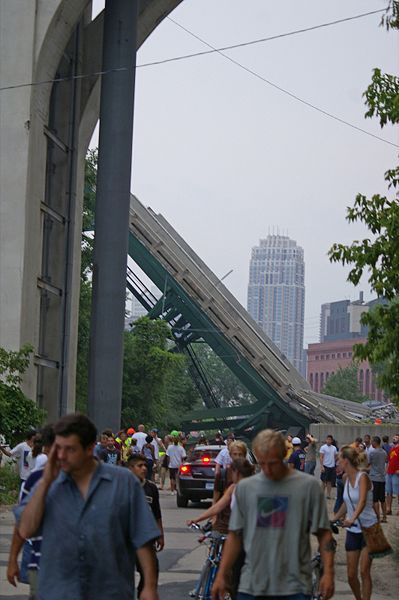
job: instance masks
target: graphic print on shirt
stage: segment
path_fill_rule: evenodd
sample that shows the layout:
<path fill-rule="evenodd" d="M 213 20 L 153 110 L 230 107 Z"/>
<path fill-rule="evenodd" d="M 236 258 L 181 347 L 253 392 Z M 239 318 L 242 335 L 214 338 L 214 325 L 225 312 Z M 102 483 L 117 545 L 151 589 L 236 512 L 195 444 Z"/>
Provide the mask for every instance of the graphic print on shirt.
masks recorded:
<path fill-rule="evenodd" d="M 288 496 L 271 496 L 269 497 L 259 497 L 257 501 L 257 521 L 256 523 L 257 527 L 279 529 L 285 526 L 288 508 Z"/>

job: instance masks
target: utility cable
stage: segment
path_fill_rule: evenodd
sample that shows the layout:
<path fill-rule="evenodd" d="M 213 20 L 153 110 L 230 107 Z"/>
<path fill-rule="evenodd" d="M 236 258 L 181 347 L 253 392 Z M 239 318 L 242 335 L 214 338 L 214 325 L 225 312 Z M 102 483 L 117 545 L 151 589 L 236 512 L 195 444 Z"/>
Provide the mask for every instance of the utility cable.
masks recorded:
<path fill-rule="evenodd" d="M 135 66 L 137 68 L 157 65 L 211 53 L 217 53 L 248 73 L 284 94 L 327 117 L 347 126 L 364 134 L 399 149 L 399 145 L 359 127 L 315 105 L 267 79 L 256 72 L 223 53 L 224 50 L 247 46 L 253 44 L 272 40 L 306 32 L 324 27 L 330 26 L 386 11 L 386 9 L 379 9 L 379 10 L 368 12 L 327 23 L 322 24 L 273 36 L 239 44 L 224 47 L 220 49 L 216 48 L 192 32 L 170 17 L 166 17 L 177 26 L 196 39 L 210 48 L 211 50 L 173 58 Z M 106 75 L 113 72 L 118 72 L 128 70 L 124 67 L 73 76 L 62 77 L 41 81 L 0 87 L 0 91 L 12 90 L 27 87 L 70 81 L 76 79 L 82 79 Z"/>
<path fill-rule="evenodd" d="M 128 70 L 126 67 L 121 67 L 119 68 L 115 68 L 103 71 L 93 72 L 93 73 L 70 76 L 60 77 L 43 81 L 18 84 L 8 86 L 0 87 L 0 91 L 10 90 L 22 88 L 26 87 L 30 87 L 48 84 L 63 82 L 100 76 L 106 75 L 113 72 L 119 72 Z"/>
<path fill-rule="evenodd" d="M 323 109 L 302 98 L 269 80 L 253 70 L 247 67 L 241 63 L 220 51 L 200 37 L 176 21 L 169 17 L 166 17 L 177 26 L 193 37 L 212 49 L 227 60 L 263 82 L 295 100 L 324 115 L 351 128 L 394 147 L 399 149 L 399 145 L 359 127 Z"/>
<path fill-rule="evenodd" d="M 271 41 L 311 31 L 336 25 L 342 23 L 347 22 L 383 12 L 386 12 L 386 9 L 380 9 L 368 12 L 316 25 L 271 36 L 231 45 L 218 48 L 209 47 L 212 49 L 169 58 L 137 65 L 137 68 L 149 67 L 192 58 L 212 54 L 216 52 L 222 52 L 228 50 L 234 49 Z M 179 24 L 170 17 L 167 17 L 169 20 L 178 25 Z"/>
<path fill-rule="evenodd" d="M 386 12 L 386 8 L 360 14 L 325 23 L 268 37 L 223 47 L 217 49 L 212 47 L 210 50 L 184 55 L 147 63 L 136 65 L 136 68 L 148 67 L 191 58 L 237 48 L 265 42 L 303 33 L 314 30 L 361 18 L 382 12 Z M 113 72 L 126 70 L 126 68 L 119 68 L 73 76 L 61 77 L 43 81 L 18 84 L 0 87 L 0 91 L 4 91 L 26 87 L 56 83 L 77 79 L 81 79 L 103 75 Z M 169 17 L 167 17 L 177 25 L 179 24 Z"/>

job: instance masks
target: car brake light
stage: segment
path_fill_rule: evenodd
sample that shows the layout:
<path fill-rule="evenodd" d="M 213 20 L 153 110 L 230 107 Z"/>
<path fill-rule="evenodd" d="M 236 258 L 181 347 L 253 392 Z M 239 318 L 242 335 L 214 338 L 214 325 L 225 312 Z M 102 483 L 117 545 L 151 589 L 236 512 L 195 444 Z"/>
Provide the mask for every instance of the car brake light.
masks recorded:
<path fill-rule="evenodd" d="M 202 462 L 207 464 L 208 463 L 211 461 L 211 458 L 207 456 L 205 456 L 201 458 Z"/>
<path fill-rule="evenodd" d="M 185 474 L 189 474 L 191 470 L 191 467 L 188 465 L 181 465 L 180 468 L 180 473 Z"/>

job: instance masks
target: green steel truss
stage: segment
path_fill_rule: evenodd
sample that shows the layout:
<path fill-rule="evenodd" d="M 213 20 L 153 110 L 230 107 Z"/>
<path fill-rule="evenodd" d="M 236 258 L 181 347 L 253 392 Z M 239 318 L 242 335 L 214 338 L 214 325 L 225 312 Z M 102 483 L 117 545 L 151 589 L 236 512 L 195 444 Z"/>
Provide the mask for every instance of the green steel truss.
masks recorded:
<path fill-rule="evenodd" d="M 229 429 L 249 435 L 267 426 L 277 428 L 287 428 L 294 425 L 306 429 L 312 421 L 295 409 L 295 399 L 286 401 L 259 375 L 257 371 L 214 324 L 194 300 L 190 298 L 178 282 L 131 232 L 129 238 L 129 255 L 159 289 L 164 291 L 164 295 L 151 308 L 148 315 L 152 318 L 162 317 L 170 323 L 174 337 L 180 350 L 199 339 L 203 339 L 234 373 L 240 381 L 258 400 L 253 404 L 237 407 L 209 408 L 205 410 L 193 412 L 186 415 L 185 429 L 213 429 Z"/>

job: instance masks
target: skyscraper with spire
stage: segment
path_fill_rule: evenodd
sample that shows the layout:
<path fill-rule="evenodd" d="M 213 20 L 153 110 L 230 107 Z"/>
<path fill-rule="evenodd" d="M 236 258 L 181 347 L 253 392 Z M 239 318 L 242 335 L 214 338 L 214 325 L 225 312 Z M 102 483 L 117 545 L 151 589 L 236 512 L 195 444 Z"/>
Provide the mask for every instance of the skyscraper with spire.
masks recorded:
<path fill-rule="evenodd" d="M 304 373 L 303 354 L 305 288 L 304 281 L 305 267 L 303 249 L 287 236 L 273 234 L 261 239 L 258 246 L 253 247 L 250 261 L 247 303 L 247 310 L 253 318 L 284 354 L 295 368 L 302 373 Z"/>

